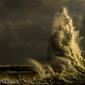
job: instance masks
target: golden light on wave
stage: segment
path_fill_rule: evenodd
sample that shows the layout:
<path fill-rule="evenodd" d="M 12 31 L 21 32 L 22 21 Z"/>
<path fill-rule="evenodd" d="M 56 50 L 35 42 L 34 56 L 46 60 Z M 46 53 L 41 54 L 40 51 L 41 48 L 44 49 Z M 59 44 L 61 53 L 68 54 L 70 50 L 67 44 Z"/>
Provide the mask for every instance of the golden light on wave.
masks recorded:
<path fill-rule="evenodd" d="M 39 76 L 42 78 L 50 77 L 54 75 L 57 76 L 57 75 L 61 77 L 62 79 L 67 80 L 71 78 L 69 77 L 73 77 L 72 76 L 77 78 L 79 76 L 84 74 L 81 73 L 84 73 L 85 75 L 85 62 L 82 56 L 81 55 L 81 50 L 79 46 L 79 43 L 78 43 L 80 39 L 79 34 L 79 30 L 75 30 L 77 29 L 73 26 L 73 22 L 71 17 L 70 16 L 66 7 L 64 7 L 60 12 L 56 13 L 54 17 L 52 29 L 51 28 L 52 32 L 48 42 L 48 53 L 47 58 L 48 56 L 48 60 L 47 64 L 49 65 L 44 65 L 35 60 L 31 59 L 31 61 L 29 58 L 29 62 L 31 62 L 31 64 L 35 66 L 36 70 L 37 71 Z M 46 74 L 47 73 L 49 74 Z"/>

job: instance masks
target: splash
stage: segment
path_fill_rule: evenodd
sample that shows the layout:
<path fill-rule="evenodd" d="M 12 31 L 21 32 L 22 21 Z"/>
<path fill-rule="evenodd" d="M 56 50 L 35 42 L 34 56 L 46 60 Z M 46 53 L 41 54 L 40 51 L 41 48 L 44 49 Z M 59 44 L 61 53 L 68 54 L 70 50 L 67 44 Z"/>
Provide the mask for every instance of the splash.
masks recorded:
<path fill-rule="evenodd" d="M 38 74 L 42 80 L 41 79 L 41 83 L 43 80 L 48 81 L 49 79 L 47 80 L 44 79 L 48 78 L 50 78 L 50 80 L 52 80 L 53 81 L 49 84 L 47 85 L 56 85 L 56 81 L 58 83 L 59 81 L 59 85 L 62 85 L 62 82 L 60 80 L 64 81 L 65 85 L 67 82 L 72 84 L 73 85 L 75 84 L 76 80 L 81 82 L 81 81 L 85 83 L 84 81 L 85 75 L 85 61 L 81 55 L 81 50 L 79 46 L 80 39 L 79 35 L 79 31 L 77 30 L 76 29 L 73 25 L 73 23 L 72 19 L 69 14 L 67 9 L 66 8 L 65 6 L 61 11 L 54 16 L 53 24 L 52 28 L 52 32 L 50 38 L 48 42 L 48 61 L 47 65 L 44 65 L 35 60 L 31 59 L 32 60 L 29 60 L 34 67 L 35 67 Z M 53 82 L 55 84 L 50 84 Z M 78 81 L 77 84 L 79 84 Z M 81 78 L 84 77 L 83 79 Z"/>
<path fill-rule="evenodd" d="M 34 66 L 35 70 L 38 74 L 38 77 L 42 79 L 45 78 L 49 77 L 55 74 L 55 73 L 50 65 L 44 65 L 38 61 L 35 60 L 30 58 L 29 61 L 30 64 Z"/>
<path fill-rule="evenodd" d="M 79 36 L 79 31 L 75 29 L 74 25 L 73 27 L 73 23 L 72 19 L 69 14 L 67 9 L 66 8 L 65 6 L 63 9 L 64 10 L 62 10 L 55 15 L 52 28 L 52 34 L 50 39 L 49 40 L 48 52 L 48 56 L 52 66 L 53 66 L 56 71 L 62 72 L 73 71 L 73 72 L 79 69 L 83 69 L 85 70 L 84 64 L 84 60 L 82 56 L 81 55 L 81 51 L 79 47 L 79 44 L 78 43 L 80 39 Z"/>

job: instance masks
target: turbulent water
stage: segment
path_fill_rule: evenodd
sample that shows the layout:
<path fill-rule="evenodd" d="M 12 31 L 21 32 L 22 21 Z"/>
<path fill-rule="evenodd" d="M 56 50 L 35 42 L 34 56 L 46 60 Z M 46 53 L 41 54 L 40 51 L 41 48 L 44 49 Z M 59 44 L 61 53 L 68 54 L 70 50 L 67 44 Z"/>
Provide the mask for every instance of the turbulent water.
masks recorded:
<path fill-rule="evenodd" d="M 69 14 L 67 9 L 66 8 L 65 6 L 61 11 L 56 14 L 55 14 L 52 27 L 52 32 L 50 38 L 48 42 L 48 53 L 47 58 L 48 56 L 48 63 L 46 64 L 50 64 L 45 66 L 47 67 L 45 67 L 36 61 L 32 60 L 31 61 L 32 64 L 35 65 L 36 70 L 39 74 L 40 72 L 39 76 L 41 75 L 45 75 L 40 77 L 42 78 L 42 79 L 50 77 L 50 80 L 54 75 L 56 79 L 52 82 L 59 82 L 58 79 L 63 80 L 65 82 L 69 82 L 74 84 L 73 82 L 77 81 L 76 80 L 80 81 L 76 83 L 83 82 L 84 82 L 85 76 L 85 61 L 81 55 L 81 50 L 79 46 L 80 39 L 79 35 L 79 31 L 73 26 L 73 22 L 72 19 Z M 53 84 L 48 84 L 51 85 L 55 85 Z M 61 85 L 63 84 L 58 84 Z M 81 85 L 80 83 L 79 85 Z"/>

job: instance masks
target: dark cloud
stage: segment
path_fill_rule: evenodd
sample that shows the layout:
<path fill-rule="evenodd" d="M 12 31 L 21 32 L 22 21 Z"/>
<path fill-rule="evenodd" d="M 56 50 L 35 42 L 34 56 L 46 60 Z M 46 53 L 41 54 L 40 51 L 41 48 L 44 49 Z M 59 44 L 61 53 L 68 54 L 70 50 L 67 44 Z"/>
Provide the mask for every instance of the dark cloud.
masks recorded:
<path fill-rule="evenodd" d="M 5 15 L 8 16 L 12 15 L 10 16 L 14 15 L 12 16 L 17 15 L 21 16 L 22 15 L 23 17 L 23 13 L 25 16 L 26 14 L 29 15 L 31 13 L 43 13 L 41 14 L 52 13 L 50 14 L 54 13 L 54 12 L 56 9 L 61 7 L 61 5 L 64 5 L 66 0 L 60 1 L 62 0 L 4 0 L 2 1 L 0 0 L 0 10 L 3 16 Z"/>

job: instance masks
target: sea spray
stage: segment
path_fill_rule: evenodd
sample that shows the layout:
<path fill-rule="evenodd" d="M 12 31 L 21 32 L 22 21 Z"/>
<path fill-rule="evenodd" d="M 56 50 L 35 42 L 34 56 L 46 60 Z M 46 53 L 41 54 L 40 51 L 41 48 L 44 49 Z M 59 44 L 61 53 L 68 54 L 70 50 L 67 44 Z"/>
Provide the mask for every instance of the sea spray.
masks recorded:
<path fill-rule="evenodd" d="M 55 73 L 52 68 L 52 66 L 48 64 L 49 65 L 44 65 L 38 61 L 35 60 L 30 58 L 29 61 L 30 64 L 34 66 L 35 70 L 38 74 L 38 77 L 42 79 L 45 78 L 50 77 L 54 75 L 55 75 Z"/>
<path fill-rule="evenodd" d="M 70 16 L 66 7 L 65 6 L 62 10 L 55 15 L 52 28 L 52 32 L 51 36 L 49 40 L 48 49 L 48 57 L 51 63 L 51 65 L 55 68 L 53 69 L 57 71 L 55 72 L 65 72 L 69 71 L 67 72 L 71 71 L 76 72 L 74 73 L 79 72 L 76 70 L 80 69 L 85 70 L 84 64 L 84 60 L 82 56 L 81 55 L 81 50 L 80 50 L 78 42 L 80 42 L 77 40 L 81 40 L 79 38 L 79 31 L 75 29 L 74 25 L 73 27 L 73 22 L 71 17 Z"/>
<path fill-rule="evenodd" d="M 57 13 L 54 17 L 52 29 L 52 32 L 50 38 L 48 42 L 48 56 L 47 54 L 48 60 L 46 68 L 45 65 L 44 65 L 37 61 L 32 59 L 30 60 L 29 58 L 29 60 L 34 67 L 35 67 L 37 72 L 40 77 L 41 81 L 40 79 L 39 82 L 40 82 L 44 81 L 45 83 L 49 81 L 50 83 L 47 85 L 63 85 L 63 83 L 68 85 L 72 84 L 70 85 L 79 85 L 77 84 L 81 85 L 84 84 L 85 76 L 85 61 L 81 55 L 81 50 L 79 46 L 79 43 L 78 43 L 80 39 L 79 35 L 79 31 L 73 26 L 73 22 L 71 17 L 70 16 L 66 7 L 63 7 L 61 11 Z M 37 79 L 36 82 L 38 82 L 38 81 Z"/>

